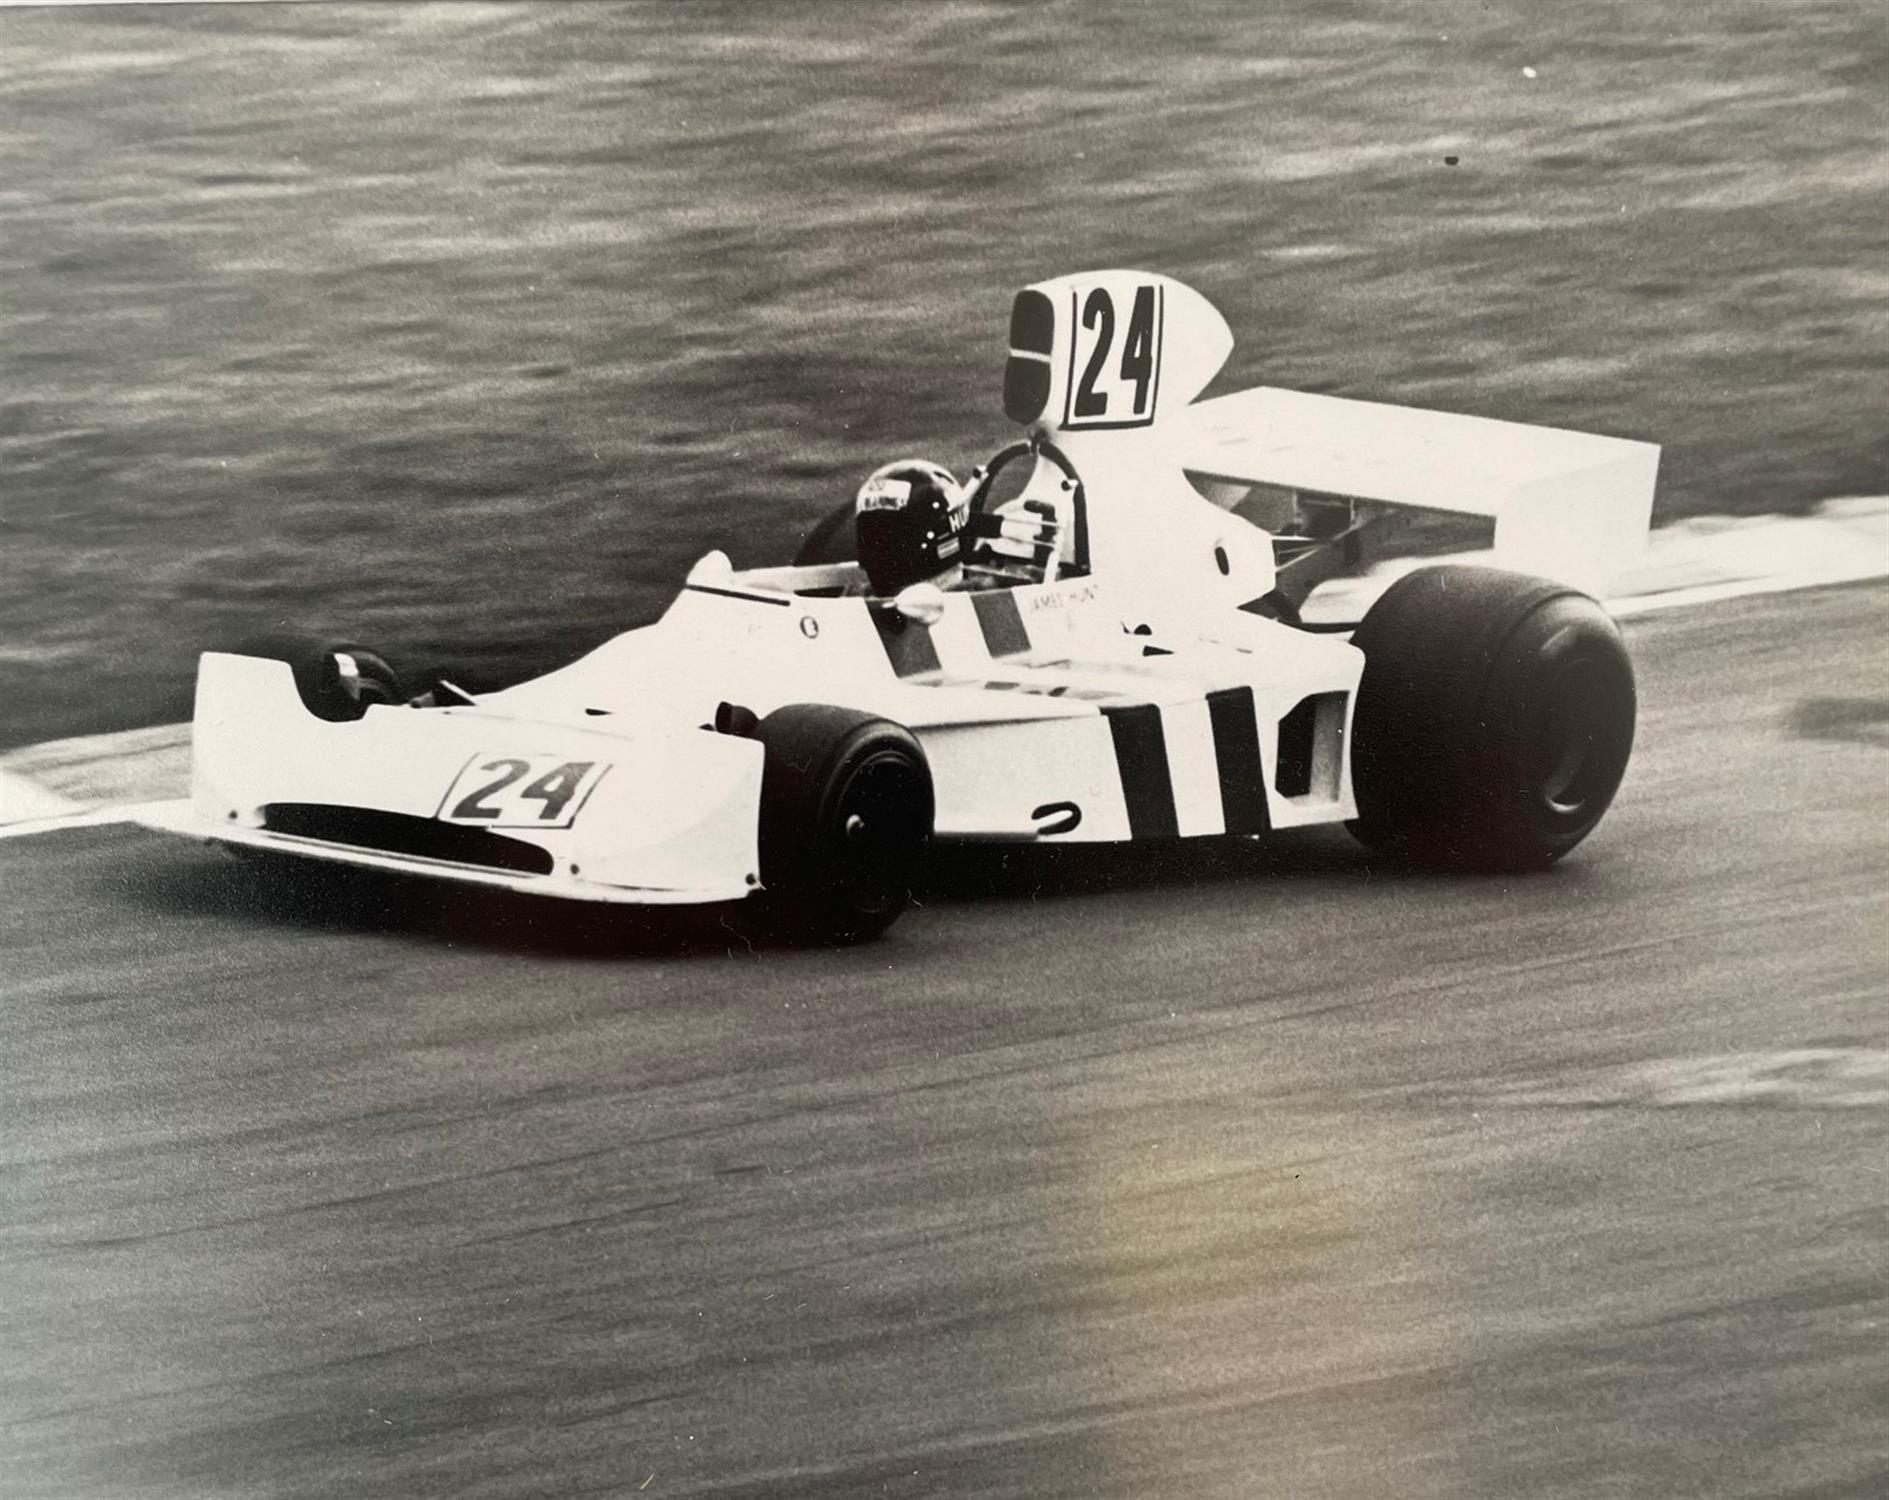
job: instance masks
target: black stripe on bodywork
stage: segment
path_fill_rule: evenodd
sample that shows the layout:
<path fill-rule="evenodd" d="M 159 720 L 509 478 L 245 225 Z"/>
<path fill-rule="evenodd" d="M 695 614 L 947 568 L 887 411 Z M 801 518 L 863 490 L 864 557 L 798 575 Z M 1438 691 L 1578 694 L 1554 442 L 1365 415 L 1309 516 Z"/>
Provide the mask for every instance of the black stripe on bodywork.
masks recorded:
<path fill-rule="evenodd" d="M 892 604 L 870 605 L 870 613 L 889 661 L 897 675 L 902 678 L 941 669 L 941 662 L 928 626 L 902 616 Z"/>
<path fill-rule="evenodd" d="M 1015 598 L 1007 592 L 995 591 L 973 595 L 973 605 L 988 651 L 993 658 L 1020 653 L 1029 650 L 1030 642 Z"/>
<path fill-rule="evenodd" d="M 1142 705 L 1103 707 L 1102 712 L 1109 724 L 1130 825 L 1130 838 L 1178 837 L 1178 821 L 1161 714 L 1157 705 Z"/>
<path fill-rule="evenodd" d="M 1052 385 L 1051 365 L 1048 359 L 1013 353 L 1006 362 L 1002 391 L 1004 413 L 1012 420 L 1023 426 L 1035 421 L 1046 408 Z"/>
<path fill-rule="evenodd" d="M 744 592 L 698 584 L 684 584 L 686 590 L 754 603 L 790 607 L 793 601 L 786 597 L 764 595 Z"/>
<path fill-rule="evenodd" d="M 1303 699 L 1278 722 L 1276 786 L 1281 796 L 1301 796 L 1310 792 L 1315 744 L 1316 715 L 1320 694 Z"/>
<path fill-rule="evenodd" d="M 1341 725 L 1347 695 L 1342 692 L 1316 694 L 1301 700 L 1278 724 L 1275 786 L 1282 796 L 1304 796 L 1312 791 L 1321 714 L 1336 715 L 1336 721 L 1326 718 L 1328 735 Z"/>
<path fill-rule="evenodd" d="M 1031 818 L 1037 824 L 1036 832 L 1040 838 L 1073 832 L 1082 822 L 1082 810 L 1078 804 L 1066 800 L 1039 806 L 1032 811 Z"/>
<path fill-rule="evenodd" d="M 1028 424 L 1041 415 L 1047 405 L 1051 384 L 1050 356 L 1054 346 L 1055 310 L 1049 298 L 1041 292 L 1028 289 L 1018 293 L 1014 300 L 1010 328 L 1010 355 L 1005 368 L 1003 398 L 1005 414 L 1020 424 Z"/>
<path fill-rule="evenodd" d="M 1048 295 L 1033 289 L 1024 289 L 1014 297 L 1009 332 L 1009 344 L 1012 349 L 1048 357 L 1054 348 L 1055 309 Z"/>
<path fill-rule="evenodd" d="M 1230 834 L 1259 834 L 1271 831 L 1253 689 L 1243 686 L 1208 693 L 1207 700 L 1226 832 Z"/>

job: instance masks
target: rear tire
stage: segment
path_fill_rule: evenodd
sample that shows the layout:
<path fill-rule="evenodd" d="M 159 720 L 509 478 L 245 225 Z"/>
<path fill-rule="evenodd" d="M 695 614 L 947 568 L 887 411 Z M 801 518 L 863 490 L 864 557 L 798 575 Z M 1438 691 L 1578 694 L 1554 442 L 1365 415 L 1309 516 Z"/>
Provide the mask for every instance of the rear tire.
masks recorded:
<path fill-rule="evenodd" d="M 753 732 L 766 750 L 759 825 L 760 866 L 766 906 L 776 929 L 791 941 L 850 945 L 879 935 L 904 911 L 931 837 L 934 812 L 933 786 L 924 751 L 909 730 L 882 718 L 830 705 L 800 704 L 786 706 L 765 717 Z"/>
<path fill-rule="evenodd" d="M 1351 640 L 1366 656 L 1353 725 L 1353 776 L 1359 814 L 1351 829 L 1363 843 L 1415 864 L 1458 870 L 1527 870 L 1550 866 L 1590 834 L 1612 801 L 1631 755 L 1637 699 L 1631 663 L 1613 619 L 1589 596 L 1547 580 L 1478 567 L 1444 566 L 1420 569 L 1400 580 L 1373 606 Z"/>

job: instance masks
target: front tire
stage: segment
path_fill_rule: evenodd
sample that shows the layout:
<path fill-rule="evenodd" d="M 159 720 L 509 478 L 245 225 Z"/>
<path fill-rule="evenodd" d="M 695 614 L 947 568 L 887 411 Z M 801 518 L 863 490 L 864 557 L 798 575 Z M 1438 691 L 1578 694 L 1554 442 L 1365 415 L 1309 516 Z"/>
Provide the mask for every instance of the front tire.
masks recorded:
<path fill-rule="evenodd" d="M 1353 725 L 1353 780 L 1360 814 L 1351 829 L 1366 844 L 1412 863 L 1456 870 L 1544 869 L 1580 843 L 1600 821 L 1621 782 L 1632 748 L 1637 706 L 1632 667 L 1615 623 L 1594 599 L 1552 581 L 1478 567 L 1444 566 L 1420 569 L 1400 580 L 1372 607 L 1352 639 L 1366 656 Z"/>
<path fill-rule="evenodd" d="M 905 910 L 931 836 L 934 813 L 933 784 L 924 751 L 908 729 L 871 715 L 830 705 L 800 704 L 783 707 L 763 719 L 753 732 L 766 749 L 759 827 L 760 865 L 767 909 L 780 933 L 793 941 L 851 945 L 879 935 Z"/>

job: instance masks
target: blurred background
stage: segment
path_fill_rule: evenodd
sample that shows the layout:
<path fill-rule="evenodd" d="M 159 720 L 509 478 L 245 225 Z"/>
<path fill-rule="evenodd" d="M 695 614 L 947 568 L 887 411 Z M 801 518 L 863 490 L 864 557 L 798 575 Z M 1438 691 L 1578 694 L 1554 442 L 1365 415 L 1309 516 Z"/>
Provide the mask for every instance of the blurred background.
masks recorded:
<path fill-rule="evenodd" d="M 356 638 L 480 683 L 547 666 L 657 613 L 696 554 L 720 546 L 743 565 L 777 561 L 877 463 L 916 451 L 963 470 L 1008 437 L 998 395 L 1009 296 L 1026 282 L 1084 267 L 1133 264 L 1187 280 L 1223 309 L 1240 342 L 1216 390 L 1262 382 L 1602 431 L 1666 445 L 1657 518 L 1788 510 L 1885 485 L 1889 448 L 1889 11 L 1874 3 L 1295 0 L 1277 5 L 247 5 L 0 10 L 0 746 L 186 716 L 195 652 L 289 623 Z"/>

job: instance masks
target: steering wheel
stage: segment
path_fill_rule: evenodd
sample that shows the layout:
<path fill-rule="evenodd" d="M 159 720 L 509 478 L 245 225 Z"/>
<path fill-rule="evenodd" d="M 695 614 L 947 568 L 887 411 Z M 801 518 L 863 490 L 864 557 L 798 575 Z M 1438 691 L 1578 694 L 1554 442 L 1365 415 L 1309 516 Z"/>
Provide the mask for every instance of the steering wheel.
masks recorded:
<path fill-rule="evenodd" d="M 1087 573 L 1089 566 L 1089 543 L 1086 495 L 1082 479 L 1068 456 L 1052 442 L 1040 437 L 1020 440 L 1002 448 L 984 464 L 972 470 L 967 481 L 970 487 L 967 511 L 969 516 L 984 514 L 996 480 L 1001 471 L 1014 461 L 1027 454 L 1045 457 L 1064 474 L 1064 487 L 1070 493 L 1073 522 L 1072 553 L 1068 573 Z"/>

